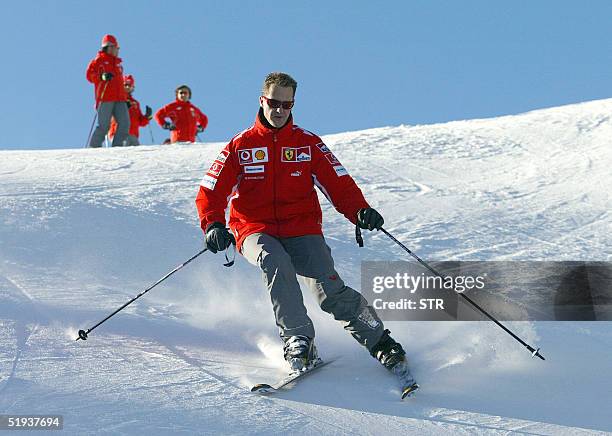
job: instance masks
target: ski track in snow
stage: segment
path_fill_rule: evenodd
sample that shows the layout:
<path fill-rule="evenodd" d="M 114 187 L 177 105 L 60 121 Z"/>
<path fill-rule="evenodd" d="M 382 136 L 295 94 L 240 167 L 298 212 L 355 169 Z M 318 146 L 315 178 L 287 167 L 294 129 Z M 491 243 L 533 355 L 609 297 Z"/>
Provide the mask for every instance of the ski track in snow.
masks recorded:
<path fill-rule="evenodd" d="M 421 388 L 415 397 L 401 403 L 395 381 L 305 294 L 306 304 L 318 330 L 317 342 L 322 356 L 342 358 L 292 389 L 266 397 L 249 393 L 252 383 L 274 380 L 282 373 L 282 357 L 272 315 L 258 272 L 239 257 L 233 269 L 222 268 L 220 256 L 206 255 L 92 332 L 88 341 L 75 341 L 77 329 L 91 326 L 201 248 L 202 239 L 193 202 L 202 176 L 223 143 L 90 150 L 0 151 L 0 413 L 64 414 L 67 434 L 262 434 L 565 434 L 593 434 L 612 430 L 612 419 L 603 405 L 612 404 L 612 378 L 608 375 L 612 352 L 611 323 L 509 323 L 527 342 L 541 346 L 547 362 L 533 361 L 525 350 L 489 323 L 387 323 L 404 345 Z M 359 183 L 371 204 L 384 214 L 387 229 L 425 260 L 612 260 L 611 175 L 612 100 L 603 100 L 486 120 L 469 120 L 429 126 L 398 126 L 329 135 L 324 140 Z M 359 287 L 360 260 L 410 260 L 382 234 L 364 234 L 366 248 L 356 249 L 353 227 L 322 198 L 326 236 L 340 272 L 350 286 Z"/>

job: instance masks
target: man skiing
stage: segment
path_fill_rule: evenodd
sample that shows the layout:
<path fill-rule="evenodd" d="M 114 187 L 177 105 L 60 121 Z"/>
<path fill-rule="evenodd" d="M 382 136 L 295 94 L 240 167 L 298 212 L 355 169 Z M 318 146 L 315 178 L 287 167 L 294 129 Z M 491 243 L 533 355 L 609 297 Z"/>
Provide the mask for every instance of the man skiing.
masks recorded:
<path fill-rule="evenodd" d="M 132 75 L 127 75 L 123 77 L 125 90 L 127 94 L 127 101 L 129 112 L 130 125 L 129 132 L 125 142 L 125 146 L 135 146 L 139 145 L 139 129 L 149 124 L 152 117 L 152 111 L 151 107 L 147 106 L 144 115 L 141 111 L 139 102 L 132 95 L 135 88 L 135 82 Z M 108 133 L 109 138 L 114 138 L 118 125 L 113 116 L 111 122 L 110 129 Z"/>
<path fill-rule="evenodd" d="M 158 110 L 155 115 L 156 122 L 163 128 L 171 131 L 171 142 L 195 142 L 196 135 L 204 131 L 208 123 L 208 118 L 201 110 L 190 102 L 192 95 L 191 89 L 186 85 L 181 85 L 175 89 L 176 100 Z"/>
<path fill-rule="evenodd" d="M 106 34 L 102 39 L 101 48 L 96 57 L 89 63 L 86 74 L 87 81 L 94 83 L 98 124 L 90 139 L 88 146 L 95 148 L 101 147 L 110 125 L 111 117 L 114 117 L 118 126 L 111 146 L 121 146 L 125 145 L 130 127 L 130 121 L 126 102 L 128 97 L 123 85 L 123 76 L 122 59 L 118 57 L 119 47 L 117 40 L 114 36 Z"/>
<path fill-rule="evenodd" d="M 307 368 L 318 358 L 314 342 L 315 330 L 306 310 L 296 275 L 300 275 L 315 295 L 321 308 L 343 323 L 345 329 L 388 369 L 393 370 L 400 362 L 407 368 L 403 347 L 390 337 L 376 313 L 360 293 L 345 285 L 335 269 L 330 250 L 322 234 L 322 213 L 314 186 L 318 187 L 341 214 L 364 230 L 381 229 L 383 217 L 367 203 L 361 191 L 343 166 L 318 136 L 295 125 L 291 114 L 297 83 L 289 74 L 274 72 L 266 77 L 259 100 L 260 108 L 253 126 L 234 137 L 219 154 L 202 180 L 196 200 L 201 226 L 205 233 L 207 248 L 214 253 L 224 250 L 235 242 L 240 253 L 252 264 L 261 267 L 265 284 L 270 293 L 277 325 L 284 343 L 284 357 L 295 372 Z M 224 214 L 230 199 L 229 223 L 233 236 L 226 227 Z"/>

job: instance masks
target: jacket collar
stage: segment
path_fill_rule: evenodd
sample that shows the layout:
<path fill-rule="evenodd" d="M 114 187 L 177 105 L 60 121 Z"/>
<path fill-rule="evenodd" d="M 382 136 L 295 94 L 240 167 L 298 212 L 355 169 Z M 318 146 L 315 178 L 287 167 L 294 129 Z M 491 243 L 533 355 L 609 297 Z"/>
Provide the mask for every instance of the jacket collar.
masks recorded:
<path fill-rule="evenodd" d="M 120 63 L 122 60 L 120 57 L 116 56 L 114 56 L 108 53 L 101 50 L 98 52 L 98 56 L 102 58 L 106 58 L 113 61 Z"/>
<path fill-rule="evenodd" d="M 262 107 L 260 108 L 256 117 L 255 124 L 254 126 L 256 131 L 262 135 L 275 133 L 278 137 L 282 137 L 290 134 L 293 130 L 293 117 L 291 113 L 286 123 L 283 127 L 279 128 L 274 128 L 265 118 Z"/>

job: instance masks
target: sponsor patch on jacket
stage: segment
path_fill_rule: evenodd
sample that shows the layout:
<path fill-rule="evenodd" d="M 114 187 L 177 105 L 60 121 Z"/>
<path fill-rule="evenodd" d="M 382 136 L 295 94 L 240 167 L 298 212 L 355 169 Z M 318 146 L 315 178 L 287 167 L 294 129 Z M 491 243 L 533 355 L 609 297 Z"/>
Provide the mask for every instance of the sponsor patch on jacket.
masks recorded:
<path fill-rule="evenodd" d="M 340 163 L 333 153 L 328 153 L 326 154 L 325 155 L 326 159 L 333 165 L 339 165 Z"/>
<path fill-rule="evenodd" d="M 346 169 L 341 165 L 338 165 L 333 167 L 338 177 L 349 175 Z"/>
<path fill-rule="evenodd" d="M 311 150 L 309 145 L 304 147 L 283 147 L 282 151 L 281 162 L 298 162 L 311 161 Z"/>
<path fill-rule="evenodd" d="M 247 174 L 263 173 L 265 170 L 265 166 L 263 165 L 256 165 L 254 166 L 245 166 L 244 169 L 244 173 Z"/>
<path fill-rule="evenodd" d="M 243 149 L 238 151 L 239 162 L 241 165 L 245 165 L 261 163 L 268 162 L 268 152 L 267 147 L 258 147 L 260 148 Z"/>
<path fill-rule="evenodd" d="M 216 158 L 215 160 L 221 163 L 225 163 L 227 158 L 229 155 L 229 151 L 223 150 L 222 150 Z"/>
<path fill-rule="evenodd" d="M 329 153 L 332 151 L 322 142 L 321 142 L 317 144 L 317 146 L 321 151 L 321 152 L 325 153 Z"/>
<path fill-rule="evenodd" d="M 216 161 L 214 162 L 213 162 L 209 170 L 208 169 L 208 174 L 214 175 L 215 176 L 219 176 L 219 175 L 224 166 L 225 165 Z"/>
<path fill-rule="evenodd" d="M 202 180 L 200 184 L 203 187 L 212 190 L 214 190 L 216 183 L 218 179 L 208 174 L 206 174 Z"/>

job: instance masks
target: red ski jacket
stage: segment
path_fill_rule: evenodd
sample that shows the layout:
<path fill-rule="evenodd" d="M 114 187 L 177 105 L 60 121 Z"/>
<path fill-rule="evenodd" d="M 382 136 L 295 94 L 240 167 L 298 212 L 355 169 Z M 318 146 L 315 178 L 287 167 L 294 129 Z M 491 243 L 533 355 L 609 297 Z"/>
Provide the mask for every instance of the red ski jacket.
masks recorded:
<path fill-rule="evenodd" d="M 87 80 L 95 85 L 95 91 L 96 107 L 100 102 L 127 101 L 127 93 L 124 88 L 123 75 L 123 68 L 121 64 L 121 58 L 111 55 L 100 50 L 96 57 L 89 63 L 86 74 Z M 107 82 L 101 80 L 102 73 L 113 73 L 113 78 Z"/>
<path fill-rule="evenodd" d="M 177 128 L 171 132 L 171 142 L 195 142 L 198 124 L 204 129 L 208 126 L 208 117 L 198 108 L 190 102 L 184 102 L 177 100 L 159 109 L 155 114 L 155 119 L 161 127 L 168 117 Z"/>
<path fill-rule="evenodd" d="M 130 105 L 129 110 L 130 125 L 129 134 L 138 138 L 139 136 L 139 128 L 148 125 L 149 120 L 141 111 L 140 107 L 139 102 L 130 95 L 128 95 L 128 101 Z M 108 133 L 109 137 L 113 137 L 116 131 L 117 127 L 116 121 L 113 116 L 111 123 L 110 128 Z"/>
<path fill-rule="evenodd" d="M 239 249 L 247 236 L 253 233 L 262 232 L 278 237 L 291 237 L 312 234 L 322 234 L 322 212 L 315 189 L 316 185 L 339 211 L 355 224 L 358 211 L 369 206 L 361 191 L 347 171 L 319 137 L 293 124 L 291 117 L 284 127 L 277 130 L 263 124 L 261 111 L 253 126 L 233 138 L 218 155 L 202 180 L 196 200 L 196 205 L 203 231 L 212 222 L 226 223 L 224 212 L 230 202 L 229 226 L 235 235 Z"/>

